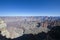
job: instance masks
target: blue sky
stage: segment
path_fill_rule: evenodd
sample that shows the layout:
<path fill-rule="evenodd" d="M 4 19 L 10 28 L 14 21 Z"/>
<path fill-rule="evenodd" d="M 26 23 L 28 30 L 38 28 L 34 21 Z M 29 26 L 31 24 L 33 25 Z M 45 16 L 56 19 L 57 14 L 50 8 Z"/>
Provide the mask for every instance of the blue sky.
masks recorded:
<path fill-rule="evenodd" d="M 0 16 L 60 16 L 60 0 L 0 0 Z"/>

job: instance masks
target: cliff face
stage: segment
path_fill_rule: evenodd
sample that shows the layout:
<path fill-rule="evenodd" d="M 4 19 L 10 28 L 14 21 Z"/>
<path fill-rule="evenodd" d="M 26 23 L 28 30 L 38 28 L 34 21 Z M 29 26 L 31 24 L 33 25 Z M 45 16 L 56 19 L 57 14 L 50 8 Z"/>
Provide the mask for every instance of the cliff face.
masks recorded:
<path fill-rule="evenodd" d="M 32 16 L 28 17 L 0 17 L 4 22 L 6 25 L 7 26 L 3 25 L 3 27 L 1 26 L 2 22 L 0 22 L 0 25 L 3 29 L 0 28 L 1 30 L 0 31 L 2 31 L 2 35 L 4 35 L 8 38 L 12 38 L 13 39 L 23 35 L 24 34 L 33 34 L 34 35 L 39 33 L 44 32 L 46 33 L 52 29 L 52 27 L 56 26 L 60 26 L 60 17 L 53 17 L 41 16 L 43 17 L 39 16 Z M 8 32 L 8 35 L 5 34 L 7 34 Z M 4 30 L 6 31 L 3 31 Z M 5 32 L 6 32 L 7 33 L 5 33 Z M 8 36 L 9 35 L 11 36 Z"/>
<path fill-rule="evenodd" d="M 50 26 L 54 27 L 52 26 L 60 26 L 60 20 L 55 20 L 51 21 L 47 20 L 43 22 L 42 23 L 42 27 L 46 27 Z"/>

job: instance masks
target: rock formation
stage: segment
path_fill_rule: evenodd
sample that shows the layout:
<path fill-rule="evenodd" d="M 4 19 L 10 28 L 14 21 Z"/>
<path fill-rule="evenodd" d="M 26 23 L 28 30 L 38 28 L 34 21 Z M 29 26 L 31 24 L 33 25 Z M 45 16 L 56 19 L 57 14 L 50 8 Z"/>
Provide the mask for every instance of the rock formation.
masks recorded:
<path fill-rule="evenodd" d="M 34 35 L 39 33 L 44 32 L 46 33 L 52 29 L 52 27 L 56 26 L 60 26 L 60 17 L 41 17 L 37 16 L 39 17 L 1 17 L 0 22 L 0 29 L 2 36 L 6 36 L 6 38 L 10 38 L 13 39 L 19 37 L 24 35 L 22 34 L 33 34 Z"/>

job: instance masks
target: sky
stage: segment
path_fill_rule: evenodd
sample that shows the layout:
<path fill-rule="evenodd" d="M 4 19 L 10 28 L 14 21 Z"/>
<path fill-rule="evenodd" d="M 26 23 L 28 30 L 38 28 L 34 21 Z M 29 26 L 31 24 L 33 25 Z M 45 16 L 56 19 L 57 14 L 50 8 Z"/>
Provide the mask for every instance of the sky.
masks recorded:
<path fill-rule="evenodd" d="M 0 16 L 60 16 L 60 0 L 0 0 Z"/>

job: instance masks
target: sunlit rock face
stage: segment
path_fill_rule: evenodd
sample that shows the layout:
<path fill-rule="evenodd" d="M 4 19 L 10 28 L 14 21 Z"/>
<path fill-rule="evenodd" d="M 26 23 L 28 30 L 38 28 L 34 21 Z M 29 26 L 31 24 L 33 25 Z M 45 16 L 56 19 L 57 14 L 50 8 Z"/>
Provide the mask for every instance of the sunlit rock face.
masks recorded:
<path fill-rule="evenodd" d="M 46 33 L 51 30 L 51 28 L 54 26 L 58 26 L 56 25 L 60 26 L 60 19 L 59 21 L 60 17 L 59 18 L 51 17 L 41 17 L 37 16 L 39 17 L 1 17 L 2 20 L 0 20 L 0 29 L 2 36 L 6 36 L 6 38 L 11 38 L 12 39 L 20 37 L 24 35 L 25 34 L 33 34 L 34 35 L 42 32 Z"/>
<path fill-rule="evenodd" d="M 0 20 L 0 29 L 6 28 L 7 26 L 5 22 L 1 19 Z"/>
<path fill-rule="evenodd" d="M 6 30 L 2 30 L 1 32 L 2 36 L 6 36 L 6 38 L 10 38 L 10 32 L 9 34 L 8 30 L 4 29 Z"/>
<path fill-rule="evenodd" d="M 1 19 L 0 20 L 0 29 L 2 36 L 6 36 L 6 38 L 12 38 L 10 39 L 16 38 L 23 35 L 23 29 L 21 29 L 14 27 L 7 27 L 6 23 Z"/>
<path fill-rule="evenodd" d="M 6 28 L 7 26 L 5 22 L 1 19 L 0 20 L 0 29 L 2 36 L 6 36 L 8 39 L 9 34 L 8 30 Z M 8 36 L 7 37 L 7 35 L 8 35 Z"/>
<path fill-rule="evenodd" d="M 23 29 L 22 28 L 10 27 L 6 29 L 8 30 L 10 34 L 9 34 L 11 39 L 13 39 L 23 35 Z"/>
<path fill-rule="evenodd" d="M 13 39 L 23 35 L 23 29 L 21 29 L 13 27 L 9 27 L 8 29 L 5 29 L 1 31 L 2 36 L 6 36 L 6 38 L 9 38 Z"/>
<path fill-rule="evenodd" d="M 6 29 L 1 31 L 2 36 L 6 36 L 6 38 L 10 38 L 13 39 L 23 35 L 23 29 L 18 29 L 11 27 L 13 28 Z"/>

